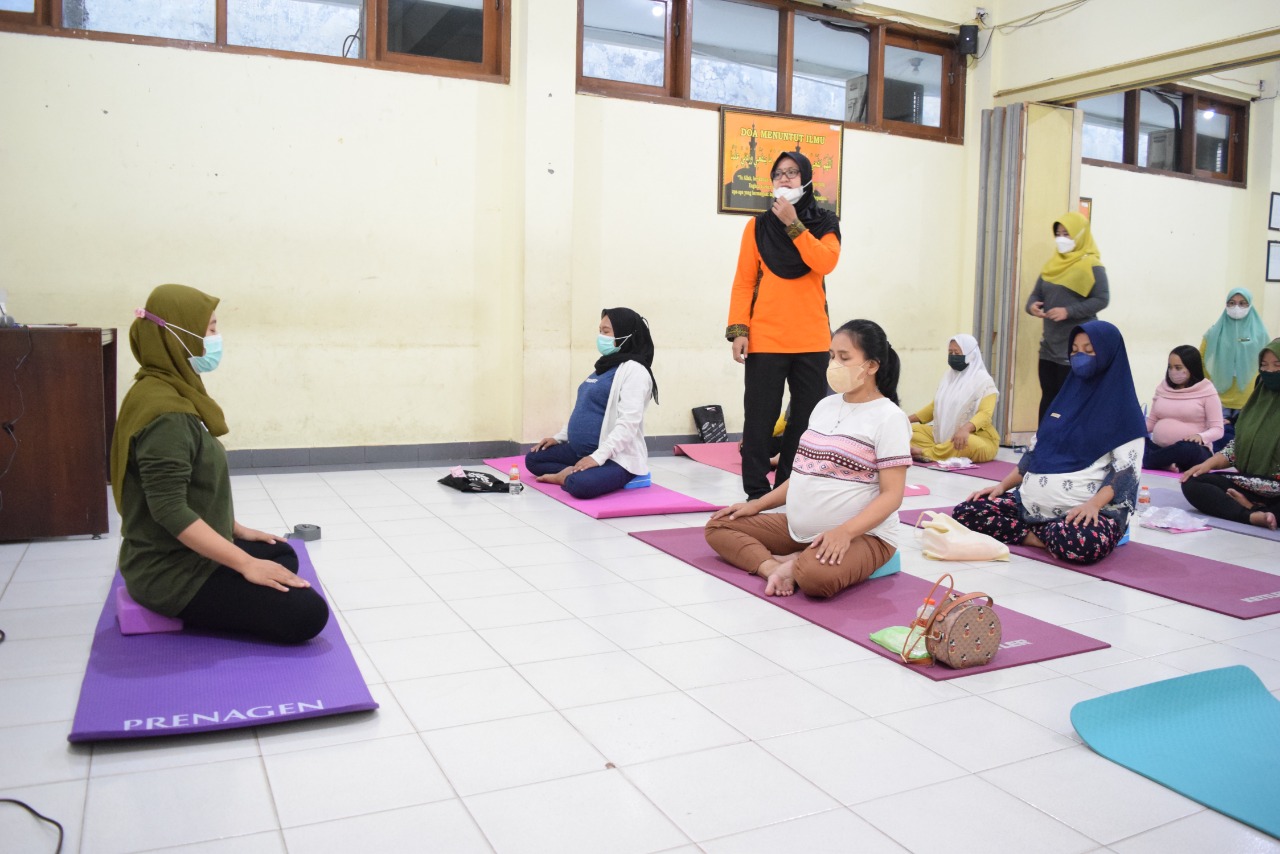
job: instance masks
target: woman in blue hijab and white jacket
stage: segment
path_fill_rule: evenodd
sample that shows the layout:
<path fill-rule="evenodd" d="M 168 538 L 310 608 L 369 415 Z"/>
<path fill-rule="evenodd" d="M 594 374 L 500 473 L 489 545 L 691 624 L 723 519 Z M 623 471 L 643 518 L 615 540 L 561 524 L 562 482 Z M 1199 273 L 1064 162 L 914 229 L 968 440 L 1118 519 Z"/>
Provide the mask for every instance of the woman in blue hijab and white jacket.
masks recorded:
<path fill-rule="evenodd" d="M 1073 328 L 1070 337 L 1070 374 L 1048 408 L 1031 449 L 1021 458 L 1018 468 L 997 485 L 976 492 L 954 510 L 954 518 L 967 527 L 1008 543 L 1044 548 L 1056 558 L 1080 564 L 1093 564 L 1109 555 L 1127 531 L 1130 514 L 1134 511 L 1146 436 L 1145 420 L 1139 405 L 1122 336 L 1113 324 L 1095 320 Z"/>
<path fill-rule="evenodd" d="M 576 404 L 566 425 L 553 437 L 543 438 L 525 458 L 526 468 L 541 482 L 560 484 L 574 498 L 591 499 L 623 488 L 636 476 L 649 474 L 643 419 L 650 398 L 657 402 L 657 386 L 651 371 L 654 347 L 647 320 L 629 308 L 615 308 L 602 311 L 597 342 L 600 354 L 593 371 L 578 388 Z"/>

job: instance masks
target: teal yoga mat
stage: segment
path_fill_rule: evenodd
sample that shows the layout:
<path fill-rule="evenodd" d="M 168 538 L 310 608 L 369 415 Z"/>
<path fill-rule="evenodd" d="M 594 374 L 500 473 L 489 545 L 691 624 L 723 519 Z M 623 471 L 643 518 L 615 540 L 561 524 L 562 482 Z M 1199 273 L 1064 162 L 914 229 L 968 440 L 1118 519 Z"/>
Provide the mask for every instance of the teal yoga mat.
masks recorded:
<path fill-rule="evenodd" d="M 1094 752 L 1223 814 L 1280 839 L 1280 701 L 1269 693 L 1257 675 L 1246 666 L 1232 666 L 1165 680 L 1078 703 L 1071 710 L 1071 720 L 1077 732 Z"/>

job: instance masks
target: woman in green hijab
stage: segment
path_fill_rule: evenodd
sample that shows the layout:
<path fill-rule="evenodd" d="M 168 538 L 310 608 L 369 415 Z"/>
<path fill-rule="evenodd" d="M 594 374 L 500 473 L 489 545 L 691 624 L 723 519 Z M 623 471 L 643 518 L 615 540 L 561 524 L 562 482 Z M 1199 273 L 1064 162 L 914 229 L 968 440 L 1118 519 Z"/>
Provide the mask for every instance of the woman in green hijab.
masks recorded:
<path fill-rule="evenodd" d="M 1274 339 L 1259 353 L 1257 381 L 1237 420 L 1235 438 L 1223 449 L 1208 460 L 1188 470 L 1182 477 L 1182 489 L 1185 497 L 1200 511 L 1221 518 L 1276 530 L 1280 504 L 1280 339 Z M 1233 465 L 1237 473 L 1215 472 Z"/>
<path fill-rule="evenodd" d="M 111 449 L 112 490 L 122 521 L 122 543 L 118 562 L 129 593 L 142 606 L 197 627 L 247 634 L 286 644 L 309 640 L 323 629 L 330 615 L 325 600 L 297 575 L 298 556 L 284 539 L 240 525 L 234 519 L 226 452 L 217 438 L 229 432 L 222 410 L 206 391 L 201 375 L 216 368 L 221 356 L 221 336 L 217 334 L 216 299 L 191 287 L 169 284 L 155 288 L 129 330 L 130 348 L 141 367 L 121 406 Z"/>
<path fill-rule="evenodd" d="M 1044 266 L 1025 307 L 1027 313 L 1044 321 L 1039 353 L 1039 377 L 1042 394 L 1039 409 L 1039 421 L 1043 421 L 1045 413 L 1070 373 L 1069 350 L 1071 332 L 1075 327 L 1096 319 L 1098 313 L 1109 305 L 1109 282 L 1092 234 L 1090 220 L 1078 212 L 1068 212 L 1052 224 L 1056 250 Z"/>

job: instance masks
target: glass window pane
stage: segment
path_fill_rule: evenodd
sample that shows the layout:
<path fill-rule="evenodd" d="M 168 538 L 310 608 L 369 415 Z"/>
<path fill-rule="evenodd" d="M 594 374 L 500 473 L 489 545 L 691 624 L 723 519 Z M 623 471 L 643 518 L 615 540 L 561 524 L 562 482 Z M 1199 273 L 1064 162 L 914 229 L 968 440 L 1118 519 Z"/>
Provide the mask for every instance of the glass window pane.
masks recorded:
<path fill-rule="evenodd" d="M 212 42 L 215 37 L 215 0 L 63 0 L 63 25 L 71 28 L 194 41 Z"/>
<path fill-rule="evenodd" d="M 1140 92 L 1139 113 L 1138 165 L 1150 168 L 1169 170 L 1178 170 L 1182 115 L 1182 94 L 1145 89 Z"/>
<path fill-rule="evenodd" d="M 777 109 L 777 57 L 779 14 L 776 9 L 751 6 L 725 0 L 694 0 L 692 30 L 691 99 L 765 110 Z"/>
<path fill-rule="evenodd" d="M 583 27 L 583 76 L 660 87 L 665 86 L 665 43 L 667 4 L 662 0 L 585 0 Z"/>
<path fill-rule="evenodd" d="M 869 32 L 864 28 L 844 22 L 829 21 L 797 13 L 795 19 L 792 88 L 792 112 L 801 115 L 829 118 L 840 121 L 866 122 L 866 92 L 868 76 Z"/>
<path fill-rule="evenodd" d="M 1196 141 L 1195 158 L 1196 168 L 1226 174 L 1228 161 L 1228 142 L 1230 138 L 1230 113 L 1203 101 L 1199 105 L 1203 107 L 1196 117 Z"/>
<path fill-rule="evenodd" d="M 363 46 L 359 33 L 361 25 L 362 0 L 247 0 L 229 0 L 227 14 L 228 44 L 293 51 L 333 56 L 362 57 Z"/>
<path fill-rule="evenodd" d="M 1082 151 L 1083 157 L 1117 163 L 1123 162 L 1124 108 L 1125 98 L 1124 93 L 1114 93 L 1080 101 L 1077 105 L 1084 113 Z"/>
<path fill-rule="evenodd" d="M 885 46 L 885 85 L 883 102 L 883 119 L 933 127 L 941 127 L 942 83 L 942 56 L 935 54 L 891 46 Z"/>
<path fill-rule="evenodd" d="M 0 0 L 0 11 L 6 11 L 26 13 L 30 13 L 34 11 L 34 0 Z"/>
<path fill-rule="evenodd" d="M 480 63 L 483 59 L 483 14 L 482 0 L 388 0 L 388 51 L 419 56 Z"/>

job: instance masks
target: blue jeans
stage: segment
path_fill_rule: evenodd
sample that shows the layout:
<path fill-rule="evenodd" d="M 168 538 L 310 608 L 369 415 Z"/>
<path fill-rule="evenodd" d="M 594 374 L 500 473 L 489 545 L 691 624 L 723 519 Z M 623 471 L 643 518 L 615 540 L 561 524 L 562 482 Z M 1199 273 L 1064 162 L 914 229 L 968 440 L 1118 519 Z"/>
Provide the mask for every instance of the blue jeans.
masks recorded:
<path fill-rule="evenodd" d="M 576 499 L 590 499 L 622 489 L 634 476 L 613 460 L 608 460 L 604 464 L 568 475 L 563 484 L 563 489 Z M 575 452 L 569 443 L 559 443 L 543 450 L 530 452 L 525 458 L 525 469 L 534 475 L 555 474 L 577 463 L 583 456 Z"/>

